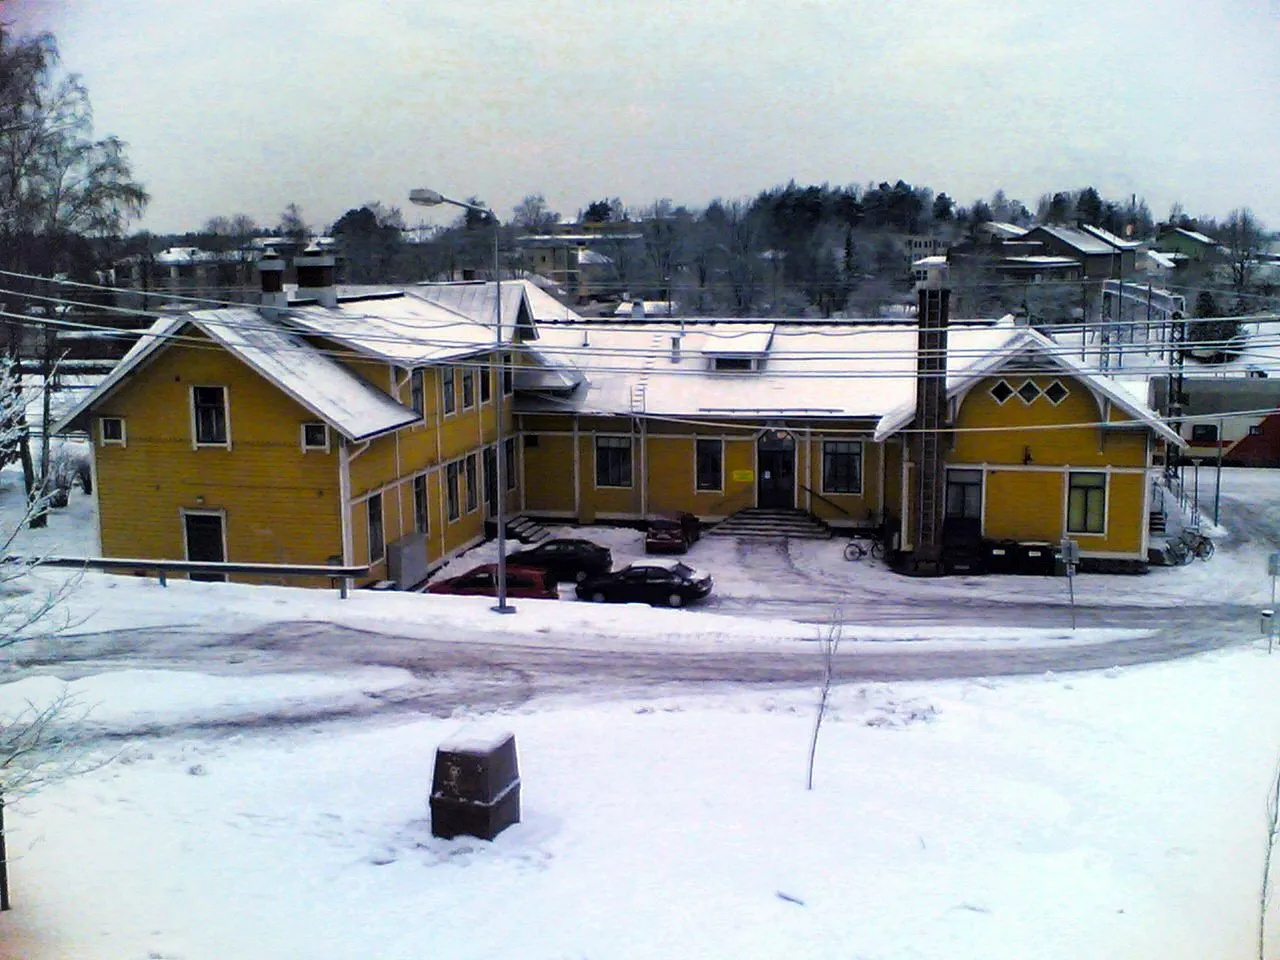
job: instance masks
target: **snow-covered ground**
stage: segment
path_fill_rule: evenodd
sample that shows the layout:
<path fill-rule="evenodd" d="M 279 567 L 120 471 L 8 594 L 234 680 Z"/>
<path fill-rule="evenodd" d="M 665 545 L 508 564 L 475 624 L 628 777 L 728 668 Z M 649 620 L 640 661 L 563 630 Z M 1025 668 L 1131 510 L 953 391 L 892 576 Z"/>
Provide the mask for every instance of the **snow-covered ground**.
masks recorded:
<path fill-rule="evenodd" d="M 289 670 L 217 646 L 199 660 L 200 641 L 283 621 L 333 623 L 404 636 L 456 636 L 459 643 L 644 647 L 651 650 L 810 649 L 819 675 L 815 625 L 702 612 L 525 600 L 513 618 L 492 615 L 487 600 L 362 592 L 343 602 L 333 593 L 85 575 L 67 607 L 66 661 L 9 667 L 0 713 L 71 693 L 101 767 L 7 808 L 14 910 L 0 917 L 0 956 L 39 960 L 510 957 L 1243 958 L 1254 956 L 1267 789 L 1280 748 L 1280 656 L 1245 635 L 1232 648 L 1175 662 L 1086 673 L 838 687 L 819 743 L 814 791 L 803 789 L 816 691 L 737 685 L 728 677 L 698 688 L 570 692 L 479 715 L 462 688 L 452 717 L 365 710 L 427 682 L 405 669 L 330 663 L 304 639 Z M 913 581 L 838 559 L 838 542 L 756 555 L 708 537 L 692 557 L 717 575 L 717 595 L 778 595 L 799 585 L 908 606 L 923 599 L 1063 603 L 1063 582 L 1049 577 Z M 435 746 L 478 719 L 515 733 L 522 772 L 523 821 L 491 842 L 432 839 L 427 802 Z M 1244 532 L 1223 543 L 1212 562 L 1138 577 L 1080 577 L 1076 588 L 1117 604 L 1266 600 L 1263 560 L 1276 543 Z M 920 650 L 1100 642 L 1103 631 L 850 625 L 850 651 L 906 640 Z M 46 531 L 24 534 L 23 551 L 91 553 L 92 515 L 78 490 Z M 1231 516 L 1280 519 L 1275 473 L 1228 471 Z M 187 627 L 162 663 L 129 657 L 130 628 Z M 621 563 L 640 551 L 634 531 L 599 531 Z M 90 658 L 100 631 L 115 631 L 111 658 Z M 0 474 L 0 514 L 14 502 L 9 471 Z M 64 574 L 40 572 L 37 583 L 56 586 Z M 483 548 L 456 565 L 486 560 Z"/>

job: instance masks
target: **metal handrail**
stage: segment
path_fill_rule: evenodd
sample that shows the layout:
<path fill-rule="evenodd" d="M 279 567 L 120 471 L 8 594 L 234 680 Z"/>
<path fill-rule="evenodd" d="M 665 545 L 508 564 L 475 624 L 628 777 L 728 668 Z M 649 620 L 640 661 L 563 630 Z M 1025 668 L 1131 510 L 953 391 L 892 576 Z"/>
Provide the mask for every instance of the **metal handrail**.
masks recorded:
<path fill-rule="evenodd" d="M 800 489 L 807 492 L 829 506 L 858 523 L 858 518 L 842 507 L 824 496 L 820 493 L 811 489 L 804 484 L 799 484 Z"/>
<path fill-rule="evenodd" d="M 11 555 L 3 558 L 0 563 L 109 571 L 155 571 L 162 586 L 167 586 L 166 573 L 258 574 L 275 576 L 326 577 L 336 579 L 341 596 L 346 599 L 351 578 L 369 576 L 371 565 L 344 566 L 321 564 L 279 564 L 244 562 L 185 561 L 144 558 L 114 558 L 49 556 L 33 557 Z"/>

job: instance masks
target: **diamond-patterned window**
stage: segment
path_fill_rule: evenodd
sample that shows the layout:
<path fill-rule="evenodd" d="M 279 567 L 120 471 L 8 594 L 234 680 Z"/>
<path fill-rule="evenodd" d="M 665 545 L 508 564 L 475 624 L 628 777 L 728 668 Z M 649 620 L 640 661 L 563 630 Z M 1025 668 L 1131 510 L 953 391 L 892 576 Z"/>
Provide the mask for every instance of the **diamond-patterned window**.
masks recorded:
<path fill-rule="evenodd" d="M 1055 380 L 1044 390 L 1044 394 L 1055 406 L 1060 404 L 1069 394 L 1068 390 L 1059 380 Z"/>
<path fill-rule="evenodd" d="M 1029 405 L 1041 394 L 1041 390 L 1032 380 L 1028 379 L 1018 388 L 1017 393 L 1024 403 Z"/>
<path fill-rule="evenodd" d="M 1002 405 L 1014 395 L 1015 391 L 1005 380 L 1001 379 L 991 388 L 990 393 L 998 404 Z"/>

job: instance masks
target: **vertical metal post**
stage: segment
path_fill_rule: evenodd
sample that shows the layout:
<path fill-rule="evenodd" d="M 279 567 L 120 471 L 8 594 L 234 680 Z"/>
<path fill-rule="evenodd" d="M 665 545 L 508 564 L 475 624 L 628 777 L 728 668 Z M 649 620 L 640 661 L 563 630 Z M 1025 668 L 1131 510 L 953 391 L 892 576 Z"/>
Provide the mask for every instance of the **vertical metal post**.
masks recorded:
<path fill-rule="evenodd" d="M 1194 497 L 1193 510 L 1193 527 L 1199 528 L 1199 486 L 1198 475 L 1201 462 L 1201 458 L 1195 458 L 1193 462 L 1194 467 L 1193 474 Z"/>
<path fill-rule="evenodd" d="M 1225 426 L 1225 418 L 1220 418 L 1218 424 L 1218 442 L 1213 519 L 1215 526 L 1219 524 L 1221 484 L 1223 453 L 1223 433 Z"/>
<path fill-rule="evenodd" d="M 0 793 L 0 911 L 7 911 L 11 909 L 9 893 L 6 833 L 4 815 L 4 797 Z"/>
<path fill-rule="evenodd" d="M 494 231 L 493 252 L 496 306 L 495 315 L 495 341 L 497 352 L 497 382 L 495 386 L 495 431 L 496 439 L 495 476 L 497 488 L 496 516 L 498 557 L 497 562 L 497 604 L 490 609 L 501 614 L 512 614 L 516 609 L 507 602 L 507 578 L 505 520 L 505 503 L 506 493 L 505 470 L 504 422 L 506 370 L 504 347 L 502 335 L 502 303 L 501 274 L 499 249 L 501 225 L 495 212 L 490 211 Z"/>

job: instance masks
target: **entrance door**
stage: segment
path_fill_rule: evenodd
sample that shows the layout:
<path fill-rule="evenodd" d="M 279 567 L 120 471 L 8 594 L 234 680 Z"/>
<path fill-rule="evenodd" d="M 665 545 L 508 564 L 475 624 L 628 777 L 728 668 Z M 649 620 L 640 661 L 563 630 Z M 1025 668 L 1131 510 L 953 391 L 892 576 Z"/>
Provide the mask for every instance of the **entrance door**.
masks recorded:
<path fill-rule="evenodd" d="M 187 560 L 195 562 L 221 562 L 225 560 L 224 519 L 221 513 L 184 513 L 184 519 Z M 193 572 L 188 576 L 192 581 L 223 582 L 227 579 L 223 573 L 201 573 Z"/>
<path fill-rule="evenodd" d="M 757 439 L 757 505 L 762 508 L 789 509 L 795 507 L 795 442 L 793 437 L 784 431 L 768 430 Z"/>

